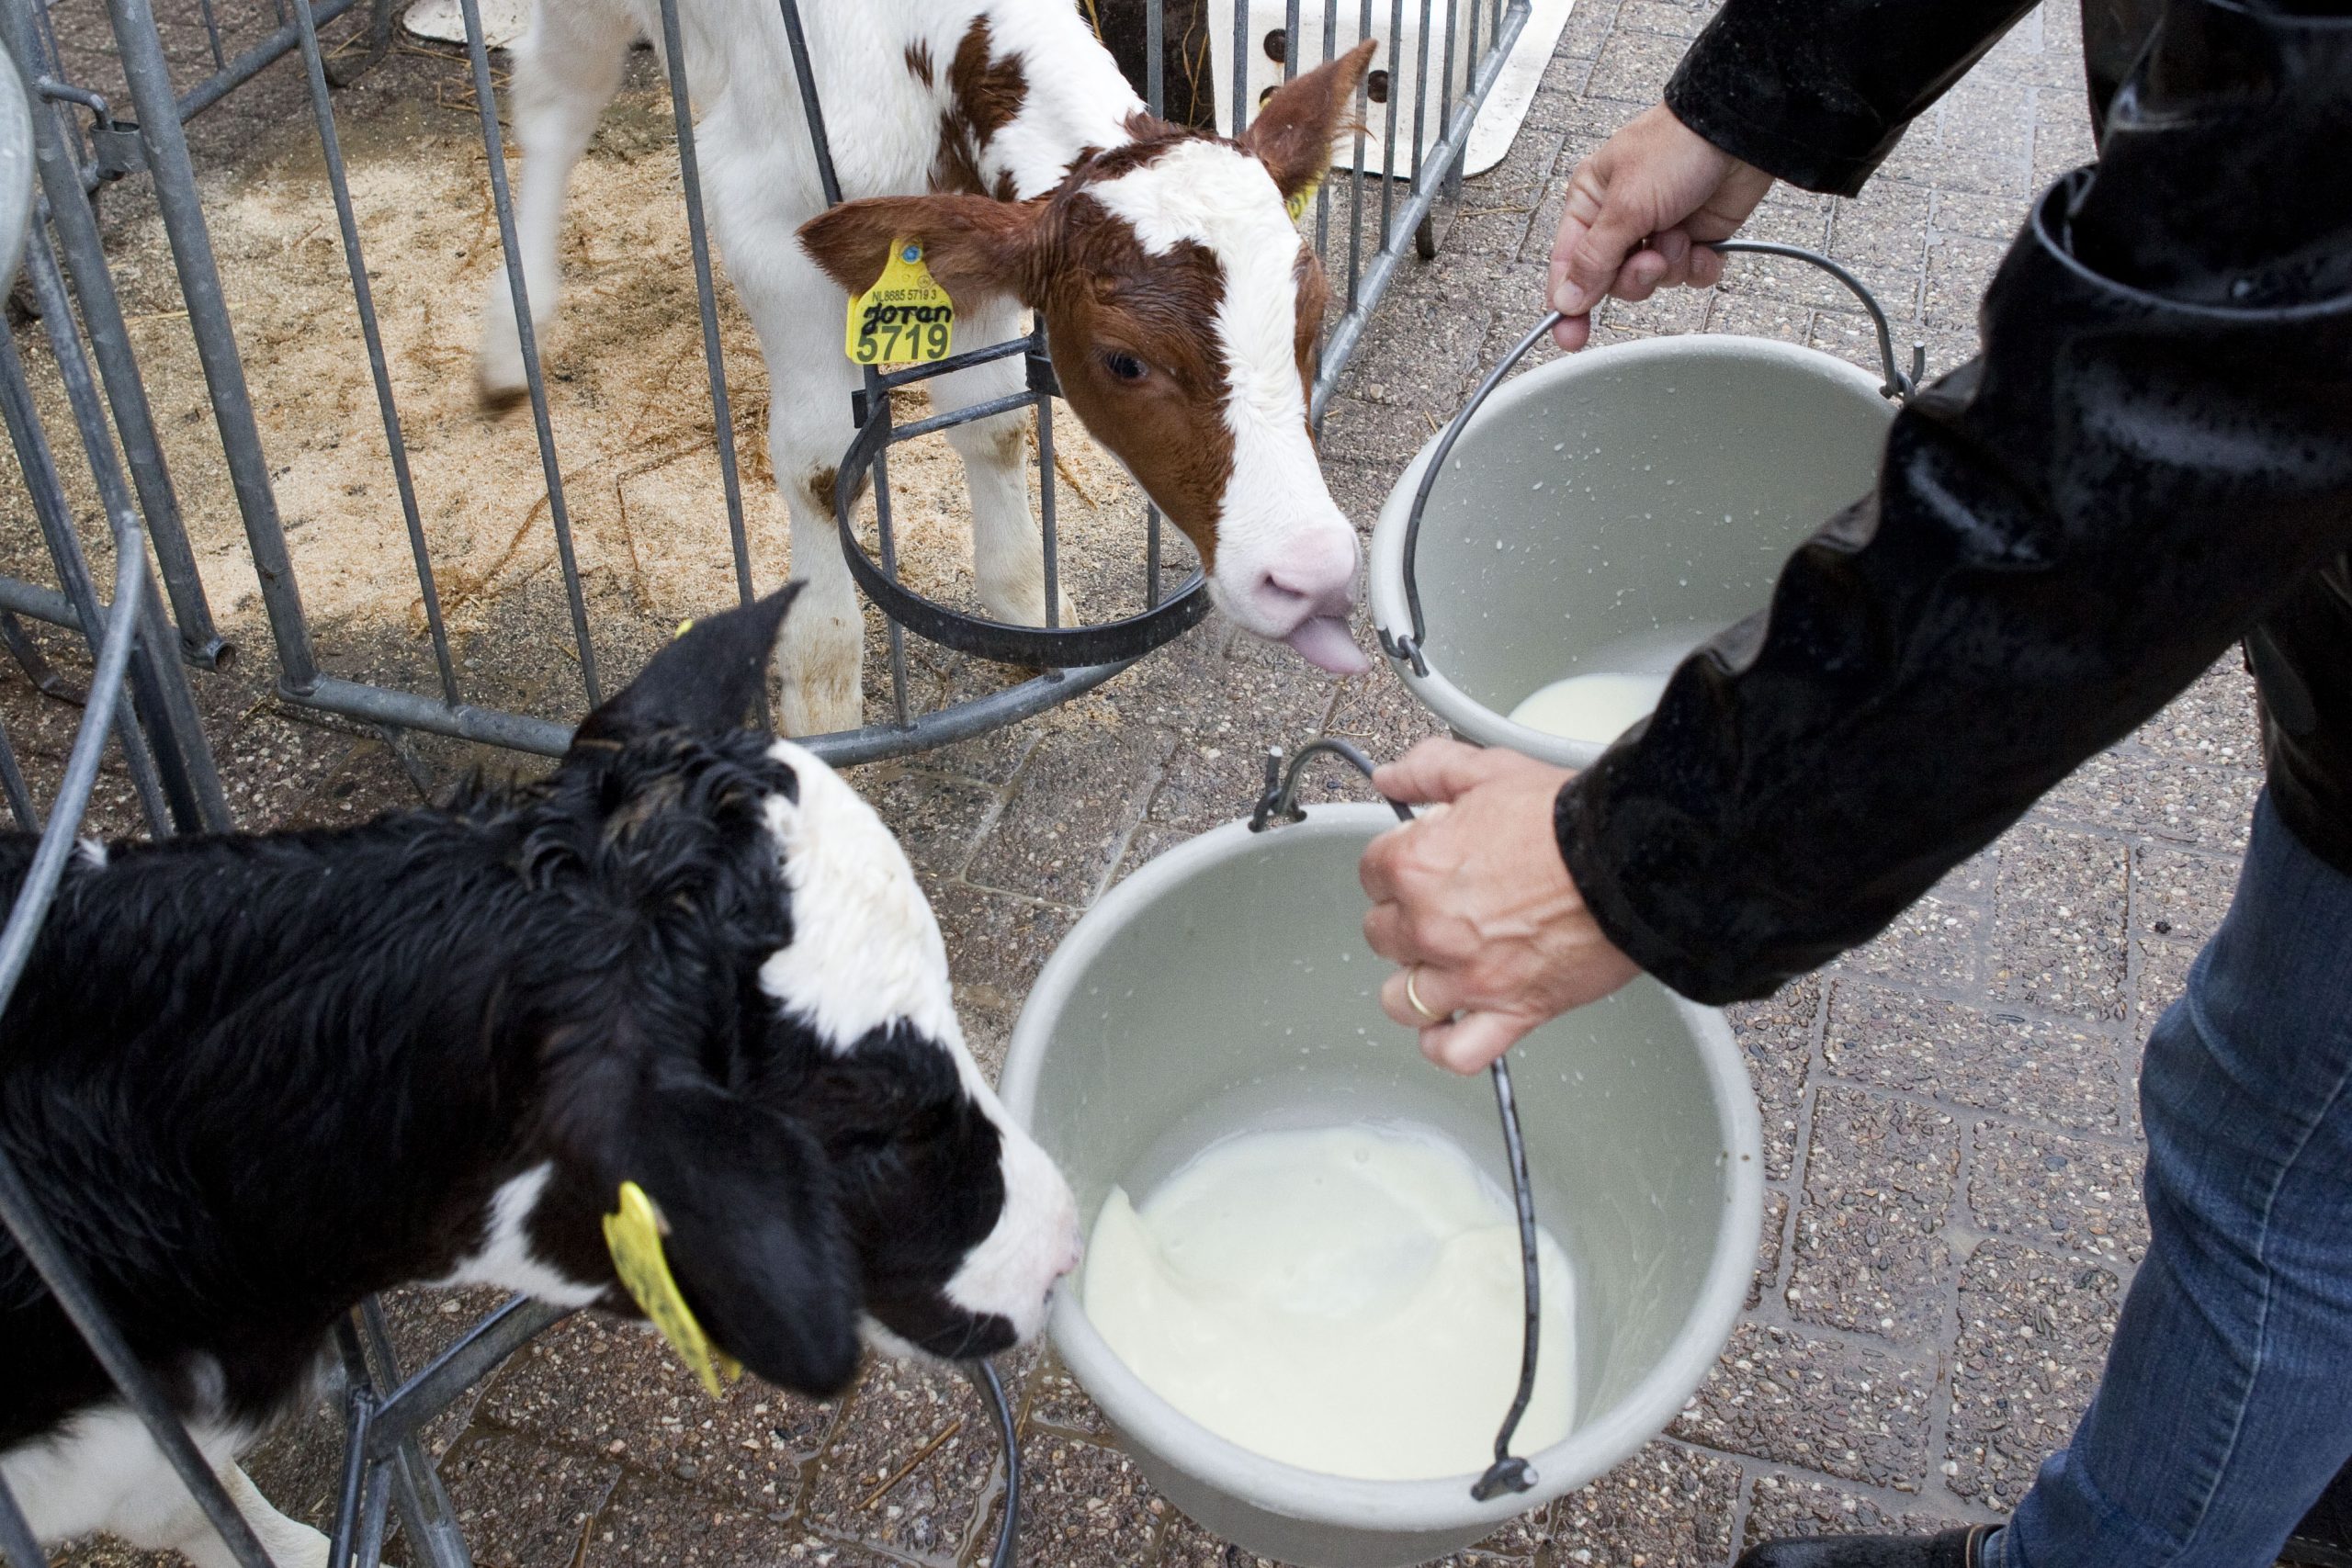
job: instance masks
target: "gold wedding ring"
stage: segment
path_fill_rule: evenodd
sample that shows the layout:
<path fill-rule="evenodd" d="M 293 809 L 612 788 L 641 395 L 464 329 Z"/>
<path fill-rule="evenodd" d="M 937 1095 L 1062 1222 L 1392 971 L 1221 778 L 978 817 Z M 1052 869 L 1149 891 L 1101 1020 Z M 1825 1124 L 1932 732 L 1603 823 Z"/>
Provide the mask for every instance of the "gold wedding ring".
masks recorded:
<path fill-rule="evenodd" d="M 1418 1014 L 1432 1026 L 1446 1021 L 1443 1016 L 1434 1012 L 1425 1004 L 1418 994 L 1417 982 L 1419 964 L 1416 964 L 1408 968 L 1407 975 L 1406 993 L 1408 1003 Z"/>

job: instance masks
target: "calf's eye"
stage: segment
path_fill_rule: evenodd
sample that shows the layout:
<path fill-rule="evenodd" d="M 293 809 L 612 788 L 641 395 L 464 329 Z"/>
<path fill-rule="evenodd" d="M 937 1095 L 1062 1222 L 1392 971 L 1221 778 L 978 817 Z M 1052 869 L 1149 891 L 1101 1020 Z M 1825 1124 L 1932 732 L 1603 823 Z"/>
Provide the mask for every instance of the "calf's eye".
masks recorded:
<path fill-rule="evenodd" d="M 1104 355 L 1102 362 L 1107 372 L 1117 380 L 1130 384 L 1141 382 L 1148 376 L 1148 367 L 1136 355 L 1121 351 L 1113 351 Z"/>

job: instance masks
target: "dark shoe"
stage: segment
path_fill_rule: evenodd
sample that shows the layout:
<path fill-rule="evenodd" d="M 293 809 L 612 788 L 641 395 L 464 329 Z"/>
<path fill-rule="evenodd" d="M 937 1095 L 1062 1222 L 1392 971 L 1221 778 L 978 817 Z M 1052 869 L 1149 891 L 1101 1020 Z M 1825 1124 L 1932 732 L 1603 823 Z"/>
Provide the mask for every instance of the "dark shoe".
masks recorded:
<path fill-rule="evenodd" d="M 2303 1568 L 2352 1568 L 2352 1465 L 2347 1465 L 2334 1480 L 2299 1526 L 2278 1557 L 2279 1562 Z"/>
<path fill-rule="evenodd" d="M 1848 1536 L 1767 1541 L 1747 1551 L 1735 1568 L 1980 1568 L 1980 1545 L 1994 1527 L 1976 1526 L 1928 1537 Z"/>

